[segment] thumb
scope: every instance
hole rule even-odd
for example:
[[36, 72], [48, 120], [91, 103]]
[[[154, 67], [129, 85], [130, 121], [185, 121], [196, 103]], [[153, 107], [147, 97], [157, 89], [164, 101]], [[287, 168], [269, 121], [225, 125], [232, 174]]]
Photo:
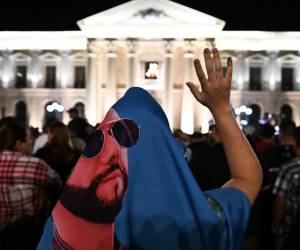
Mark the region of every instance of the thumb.
[[195, 85], [191, 82], [187, 82], [186, 84], [189, 88], [193, 95], [196, 99], [197, 100], [202, 103], [202, 96], [200, 91], [196, 85]]

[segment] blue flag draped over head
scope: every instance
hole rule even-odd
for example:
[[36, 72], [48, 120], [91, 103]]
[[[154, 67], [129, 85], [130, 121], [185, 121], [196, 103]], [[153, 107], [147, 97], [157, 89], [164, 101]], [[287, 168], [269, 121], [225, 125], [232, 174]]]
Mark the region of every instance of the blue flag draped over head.
[[162, 109], [149, 93], [140, 88], [131, 88], [113, 107], [121, 117], [131, 117], [142, 129], [140, 138], [136, 145], [128, 151], [128, 162], [129, 170], [128, 191], [123, 201], [122, 211], [117, 215], [115, 230], [119, 240], [124, 244], [130, 246], [136, 246], [147, 249], [163, 250], [170, 249], [174, 250], [181, 249], [216, 249], [221, 250], [238, 249], [246, 227], [250, 204], [248, 199], [241, 191], [231, 188], [225, 188], [202, 193], [195, 181], [184, 158], [181, 153], [172, 134], [165, 114]]
[[[210, 250], [236, 250], [240, 248], [247, 223], [250, 207], [250, 203], [246, 195], [237, 189], [231, 188], [223, 188], [202, 192], [195, 181], [183, 156], [170, 130], [167, 118], [160, 106], [147, 91], [135, 87], [129, 89], [124, 96], [112, 107], [118, 114], [120, 118], [129, 118], [135, 121], [141, 128], [141, 134], [139, 139], [133, 147], [128, 149], [128, 190], [123, 200], [122, 207], [115, 220], [115, 234], [121, 245], [139, 249], [156, 250], [164, 250], [168, 249], [177, 250], [197, 249]], [[44, 247], [50, 245], [49, 240], [53, 225], [49, 220], [38, 249], [50, 249]]]

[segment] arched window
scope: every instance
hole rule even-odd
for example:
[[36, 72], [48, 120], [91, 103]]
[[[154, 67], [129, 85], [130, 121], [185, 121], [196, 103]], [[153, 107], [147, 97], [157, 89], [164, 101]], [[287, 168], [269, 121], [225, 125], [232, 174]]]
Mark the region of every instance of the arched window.
[[24, 101], [20, 101], [16, 104], [15, 109], [15, 115], [20, 124], [25, 127], [27, 126], [27, 106], [25, 102]]
[[292, 121], [293, 119], [293, 110], [291, 106], [287, 104], [286, 104], [282, 106], [280, 110], [280, 116], [282, 121]]
[[79, 102], [77, 103], [76, 103], [74, 107], [78, 110], [78, 114], [80, 118], [85, 118], [85, 107], [83, 103]]
[[58, 103], [59, 102], [51, 101], [46, 104], [44, 108], [44, 124], [50, 120], [55, 118], [56, 119], [60, 121], [62, 121], [62, 114], [64, 110], [63, 106]]

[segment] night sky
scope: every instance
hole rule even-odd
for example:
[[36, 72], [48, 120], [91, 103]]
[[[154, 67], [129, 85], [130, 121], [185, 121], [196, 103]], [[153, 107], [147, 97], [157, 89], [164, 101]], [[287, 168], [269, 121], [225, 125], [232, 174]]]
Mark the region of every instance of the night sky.
[[[114, 0], [84, 0], [80, 1], [64, 0], [42, 0], [38, 1], [28, 0], [1, 0], [0, 30], [22, 31], [35, 30], [45, 31], [54, 30], [78, 30], [78, 26], [76, 25], [76, 21], [128, 1]], [[192, 1], [176, 0], [175, 2], [179, 3], [224, 20], [226, 23], [225, 30], [251, 30], [274, 31], [300, 31], [300, 9], [296, 0], [244, 0], [228, 1], [224, 0], [220, 1], [206, 0], [196, 0]]]

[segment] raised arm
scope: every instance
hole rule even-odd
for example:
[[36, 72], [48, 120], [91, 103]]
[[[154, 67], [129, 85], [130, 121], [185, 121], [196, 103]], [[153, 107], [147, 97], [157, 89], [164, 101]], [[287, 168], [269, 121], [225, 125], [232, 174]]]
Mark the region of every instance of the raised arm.
[[230, 92], [232, 73], [232, 62], [231, 58], [228, 58], [226, 75], [224, 78], [219, 51], [213, 48], [212, 55], [209, 49], [204, 49], [204, 55], [205, 63], [208, 77], [206, 78], [199, 60], [197, 58], [194, 62], [196, 72], [201, 85], [201, 92], [197, 86], [190, 82], [186, 83], [196, 99], [202, 104], [209, 108], [215, 120], [217, 128], [220, 133], [229, 165], [231, 174], [231, 179], [222, 187], [232, 187], [237, 188], [246, 194], [252, 203], [253, 203], [260, 189], [262, 181], [262, 172], [260, 164], [256, 156], [233, 116], [230, 103]]

